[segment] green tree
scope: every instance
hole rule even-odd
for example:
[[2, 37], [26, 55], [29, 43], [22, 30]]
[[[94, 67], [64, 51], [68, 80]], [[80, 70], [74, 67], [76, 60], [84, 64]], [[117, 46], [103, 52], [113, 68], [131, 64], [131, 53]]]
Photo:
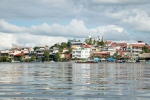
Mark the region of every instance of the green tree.
[[92, 45], [92, 38], [90, 38], [89, 41], [89, 45]]
[[145, 47], [142, 47], [142, 53], [149, 53], [150, 51], [147, 46], [143, 46]]
[[17, 58], [19, 59], [17, 60], [22, 61], [23, 56], [21, 56]]
[[11, 62], [10, 58], [8, 57], [6, 57], [6, 62]]
[[89, 45], [92, 45], [92, 38], [88, 38], [90, 39], [86, 39], [85, 42], [86, 43]]
[[50, 49], [53, 49], [54, 46], [51, 46]]
[[57, 43], [53, 45], [55, 46], [54, 47], [60, 48], [59, 47], [61, 46]]
[[2, 61], [0, 62], [6, 62], [6, 57], [4, 56], [2, 56], [0, 60]]
[[35, 46], [34, 49], [34, 51], [40, 48], [41, 47]]
[[54, 59], [55, 61], [59, 61], [60, 59], [60, 57], [59, 53], [57, 53], [54, 55]]
[[35, 61], [35, 57], [36, 56], [32, 55], [30, 61]]
[[50, 53], [49, 50], [45, 50], [44, 53], [44, 57], [46, 61], [50, 61], [49, 60]]
[[61, 44], [62, 49], [63, 48], [67, 48], [67, 44], [68, 43], [64, 42], [62, 43]]
[[94, 46], [96, 42], [94, 38], [93, 44]]
[[63, 50], [63, 48], [61, 47], [59, 47], [59, 52], [62, 52]]
[[118, 55], [118, 52], [114, 53], [113, 57], [116, 59], [117, 59], [121, 56]]
[[18, 57], [14, 57], [14, 61], [18, 61]]
[[87, 40], [86, 38], [85, 43], [88, 44], [88, 39]]
[[72, 53], [72, 48], [69, 48], [69, 51], [67, 52]]
[[99, 40], [97, 45], [100, 46], [104, 46], [106, 44], [102, 41], [104, 40], [100, 41]]
[[71, 42], [69, 40], [67, 43], [67, 47], [70, 48], [71, 46]]

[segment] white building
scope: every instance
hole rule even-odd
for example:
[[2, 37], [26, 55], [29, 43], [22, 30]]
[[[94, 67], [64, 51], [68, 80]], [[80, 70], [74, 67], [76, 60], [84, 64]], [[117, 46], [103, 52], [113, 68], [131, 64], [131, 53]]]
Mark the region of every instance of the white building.
[[142, 52], [142, 47], [146, 46], [145, 45], [145, 43], [143, 42], [139, 42], [138, 40], [138, 43], [134, 43], [128, 44], [127, 48], [127, 52], [129, 57], [134, 59], [138, 59], [138, 55]]
[[84, 59], [88, 59], [86, 58], [90, 57], [90, 53], [91, 49], [89, 45], [85, 44], [86, 45], [80, 45], [80, 47], [76, 47], [76, 49], [73, 49], [72, 54], [72, 58]]
[[103, 36], [101, 35], [98, 36], [98, 41], [101, 42], [99, 41], [103, 41]]

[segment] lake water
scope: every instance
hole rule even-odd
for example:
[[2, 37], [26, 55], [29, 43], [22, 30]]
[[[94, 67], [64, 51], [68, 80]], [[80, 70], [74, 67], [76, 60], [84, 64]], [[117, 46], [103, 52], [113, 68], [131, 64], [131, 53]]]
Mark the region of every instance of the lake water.
[[150, 64], [140, 63], [111, 63], [89, 64], [80, 64], [74, 63], [68, 62], [70, 63], [0, 63], [0, 100], [57, 100], [150, 100]]

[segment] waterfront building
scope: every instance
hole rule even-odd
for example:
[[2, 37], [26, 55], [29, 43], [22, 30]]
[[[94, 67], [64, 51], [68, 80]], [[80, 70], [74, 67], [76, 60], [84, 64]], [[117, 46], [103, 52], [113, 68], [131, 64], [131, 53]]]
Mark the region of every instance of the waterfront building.
[[73, 49], [72, 52], [72, 58], [82, 59], [86, 59], [90, 57], [90, 53], [91, 49], [89, 45], [85, 44], [81, 45], [79, 46], [81, 47], [76, 47], [76, 49]]
[[140, 59], [150, 60], [150, 53], [145, 53], [137, 55], [139, 56], [139, 60]]
[[71, 57], [71, 54], [66, 52], [70, 51], [66, 48], [64, 48], [62, 52], [60, 54], [60, 58], [66, 58], [67, 59]]
[[44, 56], [44, 51], [49, 49], [46, 47], [48, 46], [40, 46], [39, 49], [36, 49], [35, 52], [37, 58], [43, 58]]
[[59, 48], [55, 47], [52, 48], [54, 49], [50, 49], [50, 54], [52, 55], [59, 52]]
[[112, 56], [116, 53], [118, 53], [119, 56], [122, 56], [125, 51], [127, 44], [127, 43], [122, 42], [122, 43], [111, 41], [106, 42], [106, 45], [101, 48], [101, 52], [110, 52], [110, 56]]
[[91, 54], [91, 57], [97, 57], [102, 58], [106, 58], [110, 56], [110, 52], [105, 51], [107, 52], [102, 51], [104, 52], [93, 52], [95, 53]]
[[146, 44], [142, 41], [138, 41], [138, 43], [132, 43], [127, 45], [127, 49], [125, 50], [127, 50], [127, 54], [129, 57], [130, 58], [134, 60], [137, 60], [139, 57], [139, 55], [142, 51], [142, 49], [145, 45]]

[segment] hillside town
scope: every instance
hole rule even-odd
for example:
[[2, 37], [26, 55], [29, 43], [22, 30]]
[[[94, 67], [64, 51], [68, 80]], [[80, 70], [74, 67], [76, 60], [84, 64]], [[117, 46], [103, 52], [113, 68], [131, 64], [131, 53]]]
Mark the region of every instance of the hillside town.
[[0, 51], [0, 62], [54, 62], [67, 61], [80, 60], [92, 58], [97, 58], [101, 61], [108, 61], [107, 58], [113, 58], [117, 60], [120, 59], [125, 60], [129, 62], [135, 62], [140, 60], [143, 61], [150, 60], [150, 46], [142, 41], [138, 41], [135, 43], [118, 42], [105, 40], [104, 41], [103, 36], [99, 35], [96, 40], [90, 36], [87, 37], [84, 42], [82, 42], [79, 40], [74, 39], [72, 40], [68, 40], [68, 42], [57, 43], [50, 47], [46, 45], [42, 46], [28, 47], [21, 47], [16, 45], [12, 46], [12, 48]]

